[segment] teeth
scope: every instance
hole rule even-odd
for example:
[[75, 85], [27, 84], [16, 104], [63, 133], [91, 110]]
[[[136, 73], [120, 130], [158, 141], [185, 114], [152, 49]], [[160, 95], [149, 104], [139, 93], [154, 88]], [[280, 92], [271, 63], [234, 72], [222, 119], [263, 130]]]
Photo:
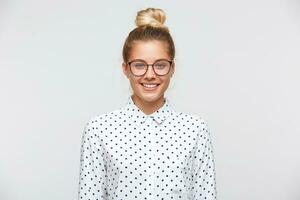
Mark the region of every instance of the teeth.
[[157, 84], [144, 84], [142, 85], [148, 88], [153, 88], [157, 86]]

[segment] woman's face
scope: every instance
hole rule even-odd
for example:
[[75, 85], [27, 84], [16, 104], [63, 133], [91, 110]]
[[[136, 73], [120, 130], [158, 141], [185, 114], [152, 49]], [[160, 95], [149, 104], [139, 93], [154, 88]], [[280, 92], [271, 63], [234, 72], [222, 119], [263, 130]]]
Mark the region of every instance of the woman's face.
[[[134, 95], [143, 101], [149, 102], [153, 102], [158, 101], [164, 98], [164, 93], [167, 89], [169, 85], [170, 79], [174, 72], [175, 65], [173, 63], [169, 72], [169, 73], [163, 76], [156, 75], [153, 70], [152, 65], [148, 67], [147, 73], [139, 77], [132, 74], [127, 64], [123, 63], [122, 65], [124, 74], [126, 75], [130, 82], [131, 87], [133, 91]], [[130, 53], [129, 62], [133, 60], [140, 59], [145, 61], [146, 63], [151, 64], [160, 59], [164, 59], [171, 60], [170, 56], [168, 54], [166, 43], [161, 41], [153, 40], [151, 41], [136, 41], [134, 44]], [[151, 88], [148, 88], [150, 84]]]

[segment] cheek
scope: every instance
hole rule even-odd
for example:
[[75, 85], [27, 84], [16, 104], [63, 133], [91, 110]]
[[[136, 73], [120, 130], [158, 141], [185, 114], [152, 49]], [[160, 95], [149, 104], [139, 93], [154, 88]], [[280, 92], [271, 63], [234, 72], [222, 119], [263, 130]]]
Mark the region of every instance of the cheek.
[[130, 78], [130, 83], [132, 87], [138, 87], [139, 85], [139, 79], [137, 79], [133, 77]]
[[163, 78], [163, 83], [165, 86], [169, 85], [170, 79], [171, 78], [165, 78], [164, 80]]
[[162, 83], [163, 83], [162, 88], [161, 89], [165, 91], [165, 89], [166, 91], [168, 87], [170, 82], [170, 81], [169, 77], [168, 79], [164, 79]]

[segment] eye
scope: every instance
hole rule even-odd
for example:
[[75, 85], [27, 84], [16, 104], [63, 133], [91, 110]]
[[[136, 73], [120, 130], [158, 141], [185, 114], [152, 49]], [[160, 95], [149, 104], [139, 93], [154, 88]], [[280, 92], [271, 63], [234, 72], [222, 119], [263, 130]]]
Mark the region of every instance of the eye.
[[169, 62], [165, 61], [159, 61], [155, 63], [155, 67], [158, 69], [163, 69], [169, 66], [171, 64]]
[[131, 63], [131, 66], [137, 68], [137, 69], [141, 69], [145, 67], [145, 63], [144, 63], [140, 61], [135, 61]]

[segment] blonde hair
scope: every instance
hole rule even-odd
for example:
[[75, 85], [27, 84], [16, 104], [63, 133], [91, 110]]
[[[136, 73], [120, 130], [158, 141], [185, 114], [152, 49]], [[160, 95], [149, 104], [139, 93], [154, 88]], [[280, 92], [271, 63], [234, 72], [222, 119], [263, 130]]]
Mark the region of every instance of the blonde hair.
[[130, 32], [125, 41], [123, 48], [123, 58], [124, 62], [128, 62], [132, 48], [134, 42], [139, 41], [143, 41], [156, 40], [164, 42], [167, 44], [167, 51], [172, 61], [175, 56], [175, 46], [172, 38], [169, 31], [168, 27], [164, 25], [165, 19], [166, 21], [166, 16], [165, 12], [161, 9], [157, 8], [146, 8], [148, 9], [138, 11], [136, 16], [135, 23], [137, 27]]
[[135, 23], [137, 27], [145, 26], [149, 26], [156, 27], [164, 28], [167, 30], [169, 29], [164, 25], [165, 19], [166, 21], [166, 16], [163, 10], [156, 8], [158, 9], [152, 8], [147, 8], [149, 9], [139, 11], [137, 14], [136, 18]]

